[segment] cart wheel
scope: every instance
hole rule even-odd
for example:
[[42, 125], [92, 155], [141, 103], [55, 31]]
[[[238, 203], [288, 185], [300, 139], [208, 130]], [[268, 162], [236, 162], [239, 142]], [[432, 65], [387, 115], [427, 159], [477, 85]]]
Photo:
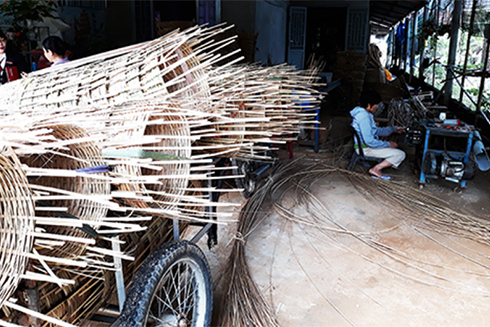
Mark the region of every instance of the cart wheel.
[[237, 187], [243, 189], [242, 194], [245, 198], [249, 198], [253, 193], [255, 191], [257, 182], [251, 178], [251, 173], [253, 169], [250, 162], [242, 160], [232, 159], [232, 165], [238, 167], [233, 170], [233, 174], [236, 176], [239, 175], [244, 175], [244, 177], [239, 177], [235, 178], [235, 180]]
[[150, 254], [136, 274], [129, 288], [126, 300], [121, 314], [117, 321], [111, 326], [116, 327], [143, 327], [158, 326], [181, 327], [210, 327], [212, 310], [212, 284], [210, 272], [205, 256], [199, 247], [192, 243], [185, 241], [175, 243], [165, 244]]

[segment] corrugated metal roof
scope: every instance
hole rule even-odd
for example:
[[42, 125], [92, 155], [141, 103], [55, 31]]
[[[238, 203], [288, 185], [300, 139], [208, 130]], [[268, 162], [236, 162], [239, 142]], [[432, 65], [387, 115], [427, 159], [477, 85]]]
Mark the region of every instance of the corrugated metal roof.
[[409, 14], [422, 8], [427, 4], [427, 0], [392, 1], [388, 0], [372, 0], [370, 3], [370, 21], [372, 28], [372, 33], [387, 33], [389, 29], [405, 18]]

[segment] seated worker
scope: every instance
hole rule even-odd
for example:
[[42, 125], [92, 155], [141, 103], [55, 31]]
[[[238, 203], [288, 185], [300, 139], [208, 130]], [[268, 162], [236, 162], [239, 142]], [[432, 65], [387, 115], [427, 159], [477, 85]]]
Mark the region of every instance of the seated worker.
[[20, 78], [24, 72], [24, 74], [29, 72], [29, 66], [22, 55], [14, 50], [13, 45], [8, 45], [8, 41], [6, 36], [4, 32], [0, 29], [0, 84], [4, 84], [10, 81]]
[[362, 144], [358, 145], [356, 140], [355, 151], [359, 152], [358, 146], [362, 146], [364, 154], [371, 157], [381, 158], [385, 160], [368, 170], [372, 177], [388, 180], [392, 178], [382, 174], [381, 170], [392, 166], [396, 169], [406, 157], [406, 153], [397, 148], [397, 143], [390, 141], [383, 141], [378, 138], [381, 136], [387, 136], [395, 132], [400, 133], [404, 130], [404, 127], [393, 126], [387, 127], [377, 127], [374, 121], [373, 115], [376, 111], [381, 100], [380, 95], [373, 91], [362, 92], [360, 99], [360, 106], [355, 107], [350, 113], [353, 118], [352, 125], [359, 135], [361, 140]]
[[51, 36], [44, 39], [43, 43], [43, 47], [44, 55], [47, 60], [52, 63], [52, 67], [53, 66], [69, 62], [69, 60], [65, 56], [66, 50], [67, 52], [67, 47], [64, 41], [60, 37], [56, 36]]

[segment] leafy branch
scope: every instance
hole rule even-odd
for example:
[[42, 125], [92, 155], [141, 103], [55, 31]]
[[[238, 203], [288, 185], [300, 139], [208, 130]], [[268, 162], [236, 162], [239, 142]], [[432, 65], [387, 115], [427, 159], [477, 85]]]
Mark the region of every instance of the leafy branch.
[[0, 13], [6, 20], [10, 22], [16, 31], [21, 31], [27, 27], [27, 22], [32, 21], [37, 22], [42, 21], [44, 17], [53, 17], [53, 11], [57, 6], [55, 0], [4, 0], [0, 7]]

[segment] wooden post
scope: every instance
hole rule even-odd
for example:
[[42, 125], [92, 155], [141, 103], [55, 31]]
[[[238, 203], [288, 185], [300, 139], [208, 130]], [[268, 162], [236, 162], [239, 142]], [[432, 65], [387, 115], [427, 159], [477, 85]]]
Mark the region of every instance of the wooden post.
[[451, 28], [451, 32], [449, 49], [448, 60], [446, 71], [446, 81], [443, 92], [444, 94], [444, 102], [447, 106], [451, 98], [453, 82], [452, 80], [454, 77], [451, 70], [455, 63], [457, 48], [458, 39], [462, 8], [462, 0], [455, 0], [454, 5], [452, 21]]
[[[423, 62], [425, 55], [425, 40], [422, 40], [421, 51], [419, 63], [419, 79], [422, 80], [423, 80], [423, 76], [425, 68], [423, 66]], [[423, 22], [424, 24], [427, 18], [427, 12], [428, 14], [427, 6], [424, 6], [423, 17]]]
[[[440, 23], [439, 22], [440, 4], [440, 0], [437, 0], [436, 5], [435, 14], [436, 20], [436, 24]], [[431, 84], [433, 88], [434, 86], [435, 78], [435, 74], [436, 64], [435, 62], [432, 67], [432, 82]], [[437, 43], [436, 41], [434, 47], [433, 52], [433, 56], [434, 60], [436, 59], [437, 55]], [[433, 36], [431, 36], [431, 42], [433, 42]]]
[[476, 10], [476, 6], [478, 2], [478, 0], [473, 0], [472, 9], [470, 20], [469, 32], [468, 33], [466, 48], [465, 57], [463, 67], [460, 95], [459, 102], [462, 103], [463, 97], [463, 90], [465, 82], [465, 78], [468, 60], [469, 55], [470, 43], [473, 32], [474, 18], [475, 20]]
[[394, 58], [395, 46], [395, 39], [396, 35], [395, 30], [393, 27], [390, 32], [390, 37], [391, 41], [390, 46], [390, 57], [389, 66], [387, 66], [391, 69], [394, 65], [395, 57]]
[[415, 51], [415, 42], [416, 36], [415, 31], [416, 33], [416, 28], [417, 12], [413, 13], [411, 22], [412, 28], [411, 48], [410, 55], [410, 70], [409, 83], [412, 83], [412, 81], [414, 73]]
[[[408, 34], [409, 25], [407, 21], [407, 19], [404, 20], [405, 29], [405, 33], [406, 37], [404, 40], [402, 48], [403, 52], [401, 55], [401, 57], [403, 61], [403, 72], [405, 73], [407, 69], [407, 63], [406, 65], [407, 59], [408, 44], [408, 40], [409, 32]], [[402, 65], [399, 66], [402, 67]]]
[[482, 101], [483, 97], [484, 89], [486, 74], [488, 68], [488, 64], [490, 45], [490, 24], [487, 24], [485, 30], [485, 35], [486, 43], [485, 52], [484, 63], [481, 80], [478, 97], [477, 106], [476, 110], [480, 112], [482, 115], [486, 115], [485, 114], [481, 112], [481, 106]]

